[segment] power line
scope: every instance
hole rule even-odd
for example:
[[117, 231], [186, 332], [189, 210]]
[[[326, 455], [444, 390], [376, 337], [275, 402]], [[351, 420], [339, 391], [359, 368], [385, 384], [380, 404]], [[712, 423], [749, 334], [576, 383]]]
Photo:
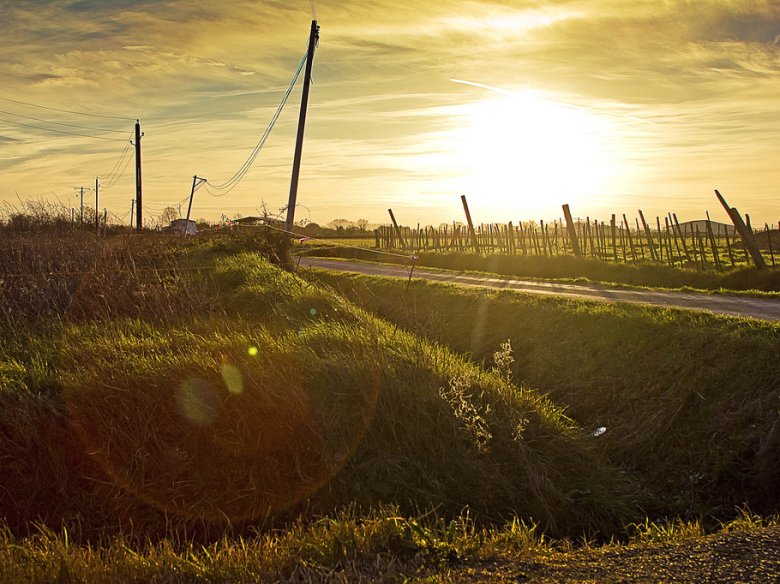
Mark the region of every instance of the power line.
[[124, 134], [125, 130], [119, 130], [90, 127], [43, 119], [1, 110], [0, 113], [13, 116], [50, 124], [65, 126], [74, 128], [100, 132], [119, 133]]
[[117, 138], [109, 138], [101, 136], [97, 136], [59, 130], [51, 128], [46, 128], [18, 122], [0, 117], [0, 121], [43, 131], [54, 132], [54, 133], [77, 136], [116, 142], [123, 142], [125, 141]]
[[[304, 54], [291, 82], [286, 91], [269, 124], [265, 129], [249, 156], [236, 173], [224, 183], [217, 185], [208, 182], [204, 183], [208, 193], [215, 197], [220, 197], [226, 195], [240, 182], [251, 167], [268, 138], [286, 103], [291, 93], [307, 59], [307, 55]], [[225, 191], [220, 193], [213, 191]]]
[[122, 178], [133, 159], [132, 156], [128, 156], [124, 166], [122, 170], [116, 177], [111, 180], [104, 186], [102, 186], [103, 190], [107, 190], [116, 184], [120, 178]]
[[119, 157], [113, 166], [109, 174], [109, 177], [105, 180], [111, 181], [115, 174], [118, 170], [127, 152], [132, 144], [132, 138], [135, 131], [131, 130], [124, 148]]
[[0, 100], [42, 109], [67, 113], [89, 117], [120, 120], [125, 121], [135, 121], [131, 118], [127, 118], [90, 113], [87, 113], [73, 110], [69, 110], [40, 105], [8, 98], [0, 97]]

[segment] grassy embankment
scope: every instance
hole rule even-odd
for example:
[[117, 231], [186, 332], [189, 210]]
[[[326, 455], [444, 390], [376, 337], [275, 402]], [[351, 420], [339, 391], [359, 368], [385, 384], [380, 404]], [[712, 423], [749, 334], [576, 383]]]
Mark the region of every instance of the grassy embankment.
[[[664, 266], [648, 262], [614, 263], [586, 258], [579, 259], [571, 256], [539, 257], [535, 256], [481, 255], [470, 253], [422, 253], [417, 254], [415, 265], [452, 270], [482, 272], [506, 276], [560, 280], [584, 283], [588, 282], [671, 289], [689, 289], [711, 291], [751, 291], [755, 293], [780, 292], [780, 270], [773, 269], [761, 270], [743, 267], [720, 272]], [[369, 249], [358, 249], [343, 247], [322, 245], [318, 246], [301, 246], [295, 253], [302, 252], [308, 256], [354, 259], [411, 265], [411, 260], [393, 255], [381, 255]]]
[[[6, 524], [2, 546], [3, 573], [42, 579], [57, 570], [111, 580], [117, 574], [141, 580], [173, 573], [229, 580], [292, 577], [299, 572], [315, 580], [320, 570], [349, 570], [349, 563], [370, 559], [375, 571], [459, 558], [469, 549], [489, 550], [492, 540], [519, 547], [539, 539], [515, 517], [520, 516], [552, 535], [615, 534], [636, 517], [641, 496], [634, 483], [603, 460], [597, 439], [571, 422], [552, 402], [508, 380], [509, 352], [499, 352], [493, 363], [481, 369], [448, 349], [379, 320], [336, 295], [273, 266], [263, 257], [272, 256], [275, 243], [259, 236], [182, 244], [170, 238], [99, 238], [77, 233], [67, 236], [5, 235], [0, 258], [2, 309], [0, 349], [0, 461], [3, 471], [0, 512]], [[259, 564], [241, 564], [252, 555]], [[250, 541], [247, 534], [267, 533]]]
[[748, 504], [752, 509], [772, 513], [780, 509], [777, 488], [780, 478], [780, 325], [670, 309], [588, 302], [413, 281], [406, 294], [407, 280], [317, 272], [314, 278], [327, 283], [359, 305], [396, 324], [471, 357], [475, 363], [488, 362], [496, 346], [509, 339], [516, 358], [510, 369], [514, 382], [540, 388], [579, 425], [590, 430], [606, 426], [606, 432], [596, 440], [609, 462], [639, 477], [649, 496], [643, 509], [652, 517], [683, 517], [726, 518], [734, 513], [735, 506]]

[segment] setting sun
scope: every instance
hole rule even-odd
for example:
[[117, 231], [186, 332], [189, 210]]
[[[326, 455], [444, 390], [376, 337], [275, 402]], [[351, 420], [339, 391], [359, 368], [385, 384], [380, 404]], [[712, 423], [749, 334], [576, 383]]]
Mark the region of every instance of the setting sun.
[[497, 209], [502, 208], [528, 212], [538, 210], [547, 199], [566, 200], [603, 189], [616, 165], [611, 145], [617, 139], [615, 125], [610, 120], [581, 108], [566, 105], [529, 90], [476, 102], [460, 107], [459, 126], [452, 132], [453, 166], [463, 174], [464, 190], [478, 197], [482, 202]]

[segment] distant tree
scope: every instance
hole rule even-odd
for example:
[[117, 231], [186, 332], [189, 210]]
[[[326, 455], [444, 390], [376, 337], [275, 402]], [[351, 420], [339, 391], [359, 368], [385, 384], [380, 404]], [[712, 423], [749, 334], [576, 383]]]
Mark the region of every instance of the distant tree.
[[173, 221], [179, 218], [179, 213], [177, 209], [171, 206], [166, 206], [163, 210], [159, 218], [159, 227], [167, 227]]
[[354, 224], [350, 221], [345, 219], [335, 219], [330, 222], [327, 225], [329, 228], [341, 231], [345, 229]]
[[358, 219], [356, 222], [357, 227], [361, 230], [359, 231], [365, 231], [369, 223], [368, 220], [364, 219]]

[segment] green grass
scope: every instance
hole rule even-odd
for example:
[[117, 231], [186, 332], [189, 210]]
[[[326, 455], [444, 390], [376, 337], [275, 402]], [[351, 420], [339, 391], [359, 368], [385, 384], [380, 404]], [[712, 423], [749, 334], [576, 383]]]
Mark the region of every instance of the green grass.
[[654, 494], [644, 510], [652, 516], [728, 517], [740, 503], [765, 512], [777, 512], [780, 502], [773, 487], [780, 479], [778, 454], [780, 397], [780, 325], [669, 309], [548, 298], [505, 291], [488, 291], [414, 281], [406, 294], [406, 280], [317, 272], [315, 278], [331, 285], [356, 303], [407, 329], [445, 344], [479, 364], [489, 362], [496, 347], [508, 338], [515, 353], [511, 376], [517, 383], [543, 389], [577, 424], [589, 430], [606, 426], [607, 432], [595, 440], [612, 463], [642, 477], [642, 485]]
[[[473, 581], [475, 575], [491, 575], [498, 581], [517, 581], [519, 567], [525, 575], [557, 567], [563, 562], [578, 564], [577, 551], [615, 555], [625, 552], [628, 561], [640, 548], [663, 545], [669, 548], [690, 541], [702, 541], [706, 532], [698, 522], [641, 523], [632, 527], [632, 537], [624, 543], [612, 542], [598, 549], [587, 541], [553, 540], [545, 537], [534, 525], [515, 520], [495, 527], [480, 527], [468, 513], [447, 520], [432, 514], [416, 517], [405, 516], [394, 506], [384, 506], [369, 513], [357, 514], [354, 508], [343, 509], [331, 516], [291, 522], [284, 530], [271, 530], [251, 536], [225, 536], [205, 545], [182, 539], [140, 543], [121, 535], [109, 537], [96, 544], [76, 544], [66, 529], [56, 532], [43, 528], [22, 539], [0, 527], [0, 582], [245, 582], [276, 581], [314, 582], [331, 581]], [[745, 513], [733, 522], [721, 526], [715, 533], [724, 536], [754, 533], [777, 526], [777, 518], [764, 519]]]
[[[711, 517], [733, 517], [738, 502], [769, 514], [777, 509], [777, 398], [778, 326], [664, 310], [609, 306], [413, 283], [408, 296], [401, 281], [321, 275], [346, 295], [271, 265], [288, 261], [283, 244], [259, 234], [187, 240], [153, 236], [97, 238], [89, 233], [26, 234], [0, 232], [0, 273], [19, 275], [0, 281], [0, 467], [3, 473], [0, 491], [0, 581], [252, 582], [257, 581], [447, 580], [476, 577], [485, 569], [513, 575], [519, 562], [549, 563], [557, 554], [615, 537], [639, 546], [698, 537], [712, 526]], [[746, 512], [723, 529], [743, 532], [761, 528], [761, 519]]]
[[534, 390], [511, 384], [503, 373], [478, 368], [450, 350], [383, 322], [332, 293], [271, 265], [259, 253], [234, 251], [230, 244], [210, 243], [177, 250], [181, 281], [173, 285], [165, 279], [138, 283], [133, 290], [144, 292], [140, 300], [126, 293], [122, 278], [117, 281], [125, 302], [88, 303], [75, 312], [72, 297], [53, 328], [41, 328], [41, 312], [29, 313], [29, 339], [8, 337], [2, 348], [0, 431], [7, 439], [0, 446], [5, 488], [0, 491], [0, 511], [14, 533], [24, 533], [35, 520], [54, 528], [74, 521], [85, 538], [131, 529], [159, 538], [171, 532], [213, 537], [230, 524], [242, 528], [293, 517], [304, 510], [321, 513], [352, 503], [364, 510], [392, 502], [408, 513], [431, 509], [453, 518], [467, 507], [482, 522], [502, 522], [516, 515], [534, 519], [547, 533], [613, 532], [636, 515], [637, 487], [601, 460], [595, 441]]

